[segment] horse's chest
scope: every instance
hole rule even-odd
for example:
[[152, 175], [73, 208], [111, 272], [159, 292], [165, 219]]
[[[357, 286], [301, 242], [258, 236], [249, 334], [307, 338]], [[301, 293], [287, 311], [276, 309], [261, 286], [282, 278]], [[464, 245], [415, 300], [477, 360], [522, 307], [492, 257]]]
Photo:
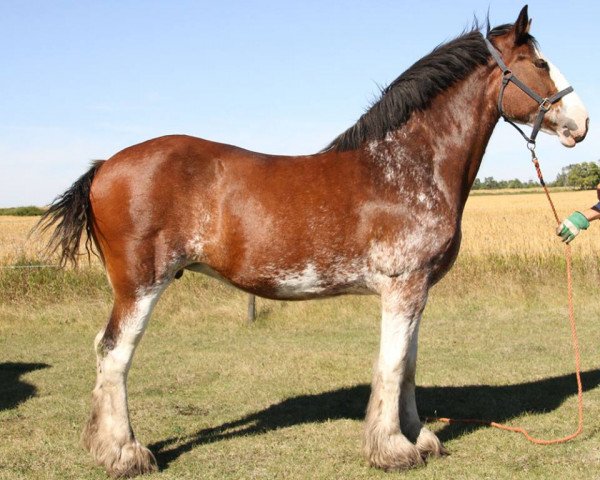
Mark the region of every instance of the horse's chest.
[[391, 230], [385, 239], [372, 241], [368, 255], [371, 268], [387, 275], [393, 276], [413, 271], [422, 270], [438, 263], [443, 263], [448, 255], [452, 256], [456, 246], [459, 242], [460, 236], [458, 229], [450, 223], [432, 221], [406, 226], [401, 229]]

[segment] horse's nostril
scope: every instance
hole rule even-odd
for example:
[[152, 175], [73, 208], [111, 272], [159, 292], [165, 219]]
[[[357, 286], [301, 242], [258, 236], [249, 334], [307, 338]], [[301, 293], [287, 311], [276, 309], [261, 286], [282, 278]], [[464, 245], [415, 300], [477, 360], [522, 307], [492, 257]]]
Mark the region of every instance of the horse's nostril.
[[576, 142], [578, 143], [584, 140], [589, 130], [589, 118], [590, 117], [586, 118], [585, 127], [583, 134], [575, 137]]

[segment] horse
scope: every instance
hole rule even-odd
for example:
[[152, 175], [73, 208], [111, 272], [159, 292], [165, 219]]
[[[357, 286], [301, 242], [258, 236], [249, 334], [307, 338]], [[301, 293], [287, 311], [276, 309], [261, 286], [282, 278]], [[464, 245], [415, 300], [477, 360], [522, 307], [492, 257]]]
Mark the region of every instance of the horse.
[[[563, 146], [572, 147], [585, 138], [590, 118], [577, 94], [554, 96], [568, 84], [557, 68], [543, 55], [530, 31], [529, 14], [524, 6], [514, 23], [491, 28], [488, 20], [485, 35], [479, 26], [432, 50], [382, 90], [380, 98], [354, 124], [316, 154], [301, 156], [268, 155], [185, 135], [162, 136], [127, 148], [105, 161], [98, 161], [50, 206], [41, 221], [44, 228], [54, 227], [48, 249], [59, 254], [61, 264], [76, 263], [84, 248], [95, 251], [102, 260], [115, 301], [107, 323], [96, 336], [97, 378], [92, 395], [92, 410], [82, 435], [83, 444], [111, 477], [127, 477], [157, 470], [154, 455], [136, 439], [130, 424], [126, 384], [132, 359], [155, 305], [165, 288], [185, 270], [204, 273], [252, 294], [272, 299], [305, 300], [348, 294], [375, 294], [381, 297], [381, 335], [363, 433], [363, 451], [369, 465], [388, 471], [410, 468], [447, 453], [439, 438], [420, 421], [415, 398], [415, 378], [419, 325], [430, 289], [451, 268], [461, 245], [461, 216], [492, 132], [501, 117], [557, 135]], [[542, 97], [541, 105], [522, 86]]]

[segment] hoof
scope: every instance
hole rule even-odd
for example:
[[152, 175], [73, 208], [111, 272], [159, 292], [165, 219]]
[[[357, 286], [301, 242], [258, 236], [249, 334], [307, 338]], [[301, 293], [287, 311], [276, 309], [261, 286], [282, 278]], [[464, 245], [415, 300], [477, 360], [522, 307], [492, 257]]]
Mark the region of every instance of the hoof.
[[108, 474], [114, 478], [129, 478], [148, 473], [156, 472], [158, 468], [156, 460], [151, 451], [136, 441], [134, 441], [123, 446], [121, 450], [119, 459], [109, 465], [104, 465]]
[[398, 433], [387, 436], [383, 438], [371, 439], [371, 441], [365, 442], [365, 454], [370, 465], [383, 470], [387, 472], [392, 471], [399, 471], [421, 466], [425, 463], [418, 449], [403, 435]]
[[92, 455], [97, 464], [105, 468], [106, 472], [113, 478], [129, 478], [148, 473], [154, 472], [158, 470], [157, 462], [152, 452], [141, 444], [134, 438], [130, 438], [120, 441], [113, 437], [108, 435], [100, 435], [93, 422], [89, 422], [84, 431], [82, 437], [82, 442], [84, 446]]
[[430, 457], [440, 457], [449, 455], [448, 450], [443, 445], [435, 434], [425, 427], [423, 427], [420, 432], [416, 442], [416, 447], [424, 461]]

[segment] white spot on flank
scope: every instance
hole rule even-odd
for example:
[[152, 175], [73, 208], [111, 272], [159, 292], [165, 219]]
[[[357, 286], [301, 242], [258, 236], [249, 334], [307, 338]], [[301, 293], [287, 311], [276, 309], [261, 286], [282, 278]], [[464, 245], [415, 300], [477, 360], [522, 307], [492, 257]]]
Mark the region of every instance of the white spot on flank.
[[203, 256], [204, 247], [206, 243], [206, 231], [208, 227], [211, 217], [208, 213], [204, 213], [198, 220], [197, 233], [188, 241], [187, 245], [187, 249], [189, 253], [195, 259], [199, 259]]
[[204, 248], [205, 242], [203, 236], [197, 234], [189, 240], [188, 245], [188, 249], [197, 257], [201, 257]]
[[322, 287], [320, 278], [314, 264], [308, 263], [304, 269], [305, 270], [294, 272], [286, 272], [275, 278], [280, 294], [299, 294], [303, 293], [308, 294], [321, 292], [324, 288]]

